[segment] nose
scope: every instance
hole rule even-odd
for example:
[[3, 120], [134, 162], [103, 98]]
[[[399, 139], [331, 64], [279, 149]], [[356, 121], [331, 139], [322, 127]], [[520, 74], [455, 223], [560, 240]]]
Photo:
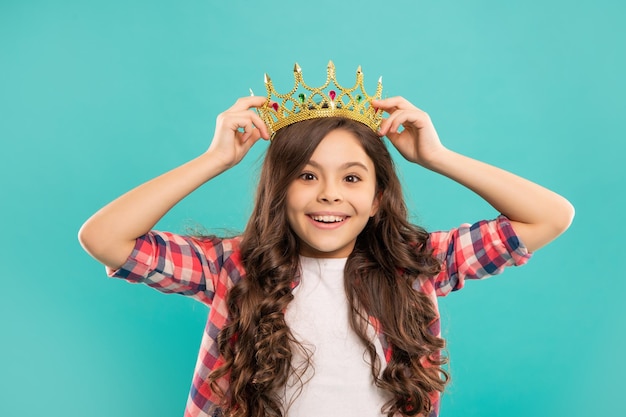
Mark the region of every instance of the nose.
[[342, 200], [342, 197], [340, 189], [338, 185], [331, 181], [325, 181], [320, 184], [320, 188], [318, 196], [318, 200], [321, 202], [328, 203], [338, 202]]

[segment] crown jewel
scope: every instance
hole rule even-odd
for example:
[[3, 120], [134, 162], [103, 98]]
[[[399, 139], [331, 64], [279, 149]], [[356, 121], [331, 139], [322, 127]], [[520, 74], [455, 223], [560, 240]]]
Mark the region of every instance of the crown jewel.
[[267, 102], [257, 110], [268, 127], [272, 138], [279, 129], [300, 121], [318, 118], [341, 116], [363, 123], [376, 132], [382, 120], [382, 111], [371, 106], [371, 100], [381, 98], [382, 88], [382, 77], [379, 78], [376, 93], [372, 96], [368, 95], [363, 86], [363, 74], [359, 65], [356, 74], [356, 82], [352, 88], [344, 88], [338, 83], [335, 76], [335, 66], [330, 60], [327, 67], [327, 80], [321, 87], [314, 88], [309, 86], [304, 82], [300, 66], [296, 63], [294, 67], [294, 88], [285, 94], [280, 94], [274, 90], [272, 82], [269, 76], [265, 73], [265, 83], [267, 91]]

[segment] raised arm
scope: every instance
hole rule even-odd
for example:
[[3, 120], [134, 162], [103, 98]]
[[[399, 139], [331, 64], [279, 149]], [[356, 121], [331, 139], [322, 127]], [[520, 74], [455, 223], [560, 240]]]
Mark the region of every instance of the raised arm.
[[[389, 113], [389, 117], [382, 122], [379, 133], [386, 136], [406, 159], [448, 177], [474, 191], [501, 213], [510, 219], [517, 234], [531, 252], [536, 250], [553, 240], [568, 228], [574, 216], [574, 208], [565, 198], [539, 185], [501, 169], [456, 153], [444, 147], [441, 143], [429, 116], [402, 97], [396, 97], [383, 100], [374, 100], [372, 105]], [[401, 125], [405, 128], [401, 133], [397, 132]]]
[[86, 221], [81, 228], [78, 235], [80, 243], [89, 254], [108, 267], [115, 269], [123, 265], [133, 249], [136, 239], [151, 230], [158, 221], [177, 203], [201, 185], [239, 162], [259, 138], [269, 139], [267, 128], [260, 118], [249, 108], [261, 106], [265, 102], [265, 97], [247, 97], [238, 100], [231, 108], [218, 116], [214, 137], [208, 150], [198, 157], [180, 166], [131, 190], [102, 208]]

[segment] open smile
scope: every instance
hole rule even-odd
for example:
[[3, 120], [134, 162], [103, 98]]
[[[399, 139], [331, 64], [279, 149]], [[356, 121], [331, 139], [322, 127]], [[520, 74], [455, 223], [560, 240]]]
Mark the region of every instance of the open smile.
[[326, 223], [334, 223], [343, 222], [347, 217], [347, 216], [325, 215], [310, 215], [309, 217], [315, 221], [317, 222]]
[[350, 217], [350, 216], [343, 214], [329, 214], [311, 213], [306, 215], [310, 220], [311, 224], [315, 226], [318, 229], [324, 229], [331, 230], [339, 228], [346, 224]]

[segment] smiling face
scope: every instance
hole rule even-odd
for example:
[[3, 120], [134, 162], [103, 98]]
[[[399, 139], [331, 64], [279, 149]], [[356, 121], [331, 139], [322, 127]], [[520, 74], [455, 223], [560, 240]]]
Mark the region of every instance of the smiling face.
[[357, 237], [378, 209], [378, 202], [376, 186], [376, 175], [374, 165], [353, 133], [339, 128], [327, 134], [314, 151], [308, 163], [304, 166], [299, 175], [288, 187], [286, 198], [286, 211], [289, 224], [299, 239], [301, 256], [324, 258], [336, 258], [347, 257], [353, 250]]

